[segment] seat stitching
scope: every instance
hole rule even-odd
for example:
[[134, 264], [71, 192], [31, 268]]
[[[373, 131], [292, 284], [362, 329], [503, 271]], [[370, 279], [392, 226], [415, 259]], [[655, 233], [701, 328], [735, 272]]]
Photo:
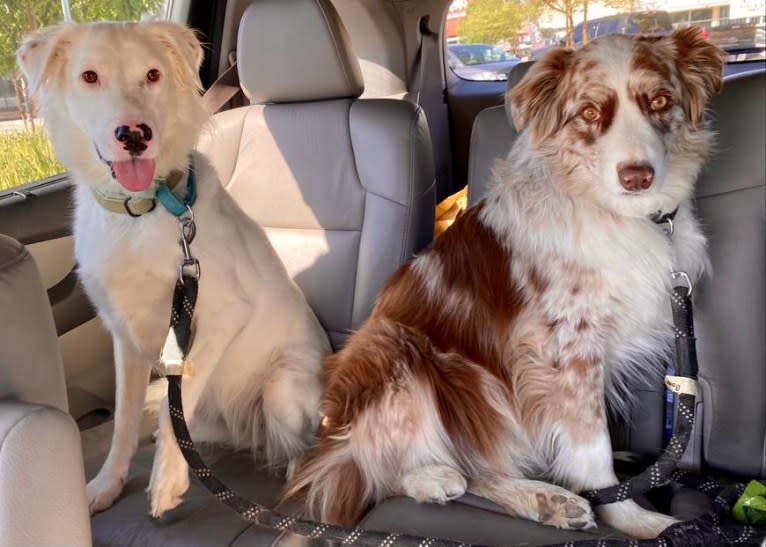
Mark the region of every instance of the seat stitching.
[[349, 103], [347, 113], [347, 121], [348, 135], [356, 178], [357, 183], [363, 190], [365, 194], [362, 204], [363, 208], [361, 225], [359, 231], [360, 236], [358, 240], [355, 265], [353, 296], [348, 324], [349, 330], [353, 322], [357, 299], [357, 292], [359, 272], [360, 253], [362, 244], [367, 205], [368, 194], [370, 193], [363, 183], [358, 166], [353, 136], [351, 130], [351, 110], [358, 101], [352, 100]]
[[407, 205], [407, 217], [404, 226], [403, 234], [400, 252], [400, 263], [404, 262], [408, 257], [406, 256], [408, 239], [410, 231], [410, 225], [414, 212], [415, 204], [413, 203], [414, 199], [415, 165], [414, 140], [414, 131], [418, 121], [422, 108], [418, 105], [414, 111], [414, 115], [409, 128], [409, 153], [410, 157], [409, 174], [409, 202]]
[[733, 194], [738, 192], [756, 189], [763, 189], [765, 184], [757, 184], [755, 185], [738, 188], [712, 193], [708, 193], [695, 196], [695, 199], [698, 200]]
[[17, 254], [13, 256], [7, 261], [1, 264], [0, 265], [0, 271], [7, 269], [16, 265], [24, 260], [30, 256], [29, 252], [27, 248], [20, 244], [19, 245]]
[[254, 527], [254, 523], [250, 522], [247, 526], [243, 527], [241, 531], [232, 538], [232, 541], [228, 544], [229, 546], [230, 547], [235, 544], [240, 537], [247, 531], [253, 528]]
[[63, 414], [62, 411], [54, 407], [42, 405], [33, 405], [38, 407], [35, 410], [29, 413], [22, 415], [11, 427], [7, 429], [2, 441], [0, 441], [0, 459], [2, 455], [5, 442], [18, 427], [29, 418], [32, 418], [45, 411], [53, 410]]
[[239, 160], [242, 155], [242, 150], [244, 130], [245, 121], [249, 118], [252, 113], [253, 105], [244, 108], [248, 109], [244, 116], [241, 117], [239, 136], [238, 141], [237, 152], [231, 172], [227, 183], [223, 185], [225, 190], [229, 191], [234, 179], [235, 174], [239, 163]]
[[333, 45], [338, 60], [344, 77], [349, 88], [349, 91], [352, 86], [352, 82], [343, 58], [340, 53], [340, 47], [336, 39], [335, 34], [332, 30], [330, 22], [320, 1], [315, 0], [315, 3], [319, 9], [323, 17]]

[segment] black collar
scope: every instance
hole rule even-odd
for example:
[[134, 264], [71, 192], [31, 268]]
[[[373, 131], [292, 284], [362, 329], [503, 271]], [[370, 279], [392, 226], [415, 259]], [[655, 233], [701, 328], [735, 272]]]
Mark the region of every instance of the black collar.
[[678, 211], [678, 206], [675, 209], [663, 215], [660, 210], [656, 212], [651, 215], [650, 218], [654, 223], [659, 224], [664, 224], [670, 221], [671, 222], [673, 221]]

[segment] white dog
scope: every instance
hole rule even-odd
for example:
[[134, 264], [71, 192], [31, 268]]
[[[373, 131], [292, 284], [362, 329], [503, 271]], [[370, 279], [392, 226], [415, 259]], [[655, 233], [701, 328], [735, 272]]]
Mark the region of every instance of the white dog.
[[[616, 484], [604, 403], [605, 395], [618, 404], [613, 387], [626, 377], [634, 380], [651, 375], [652, 364], [667, 356], [673, 341], [670, 304], [671, 270], [683, 270], [696, 280], [706, 266], [705, 242], [690, 206], [694, 183], [713, 138], [701, 119], [708, 98], [722, 87], [723, 52], [700, 38], [700, 29], [691, 28], [663, 37], [606, 36], [575, 52], [557, 48], [535, 63], [508, 97], [520, 138], [496, 171], [496, 184], [485, 200], [462, 216], [421, 255], [398, 271], [380, 295], [372, 316], [339, 353], [328, 358], [320, 443], [295, 476], [287, 495], [307, 490], [309, 513], [330, 522], [353, 524], [368, 506], [387, 496], [398, 494], [444, 503], [468, 490], [496, 501], [512, 515], [572, 530], [595, 525], [590, 505], [575, 492]], [[674, 520], [645, 510], [630, 500], [598, 508], [605, 522], [638, 538], [654, 537]], [[651, 217], [675, 212], [675, 233], [669, 238]]]
[[[159, 204], [147, 213], [158, 182], [177, 180], [174, 192], [182, 197], [186, 190], [186, 173], [193, 167], [198, 185], [198, 197], [193, 209], [198, 231], [191, 248], [203, 267], [195, 316], [193, 345], [188, 357], [193, 370], [183, 381], [184, 405], [193, 435], [202, 422], [210, 439], [264, 450], [268, 464], [283, 465], [295, 460], [310, 441], [317, 425], [321, 358], [329, 349], [326, 335], [257, 223], [248, 218], [221, 186], [217, 174], [205, 157], [192, 151], [207, 117], [199, 92], [198, 70], [202, 59], [202, 48], [193, 31], [184, 26], [165, 22], [70, 24], [43, 29], [26, 38], [18, 53], [19, 62], [37, 96], [55, 151], [76, 182], [75, 249], [81, 281], [113, 338], [117, 380], [115, 428], [111, 448], [102, 469], [88, 485], [89, 506], [93, 512], [108, 508], [121, 492], [137, 442], [139, 424], [151, 368], [156, 363], [168, 329], [171, 298], [182, 256], [177, 220]], [[176, 506], [189, 485], [188, 468], [176, 444], [164, 400], [149, 491], [153, 517]], [[126, 198], [126, 206], [136, 217], [119, 209]]]

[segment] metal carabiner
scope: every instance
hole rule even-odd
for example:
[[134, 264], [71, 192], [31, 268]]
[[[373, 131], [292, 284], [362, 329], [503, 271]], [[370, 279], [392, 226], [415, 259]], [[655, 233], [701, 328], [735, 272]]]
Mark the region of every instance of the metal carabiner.
[[[193, 257], [189, 259], [185, 259], [179, 266], [179, 281], [183, 284], [184, 275], [188, 275], [193, 278], [199, 280], [201, 273], [200, 264], [197, 259]], [[187, 268], [193, 268], [193, 271], [191, 273], [187, 273]]]
[[[192, 255], [190, 246], [196, 235], [196, 226], [192, 209], [188, 204], [186, 210], [178, 219], [180, 238], [179, 244], [181, 245], [183, 255], [183, 259], [179, 267], [179, 279], [182, 284], [183, 280], [185, 274], [199, 280], [201, 273], [199, 261]], [[192, 272], [187, 273], [189, 268], [193, 268]]]
[[[687, 297], [691, 296], [693, 292], [693, 284], [690, 278], [686, 272], [682, 271], [671, 271], [671, 277], [674, 281], [680, 279], [684, 281], [686, 285], [687, 291]], [[682, 285], [676, 285], [679, 286], [684, 286]]]
[[187, 204], [186, 212], [178, 217], [179, 229], [181, 237], [189, 245], [194, 239], [196, 235], [196, 226], [193, 211]]
[[668, 228], [663, 228], [663, 230], [666, 236], [672, 236], [674, 232], [674, 227], [673, 220], [669, 217], [664, 220], [668, 224]]

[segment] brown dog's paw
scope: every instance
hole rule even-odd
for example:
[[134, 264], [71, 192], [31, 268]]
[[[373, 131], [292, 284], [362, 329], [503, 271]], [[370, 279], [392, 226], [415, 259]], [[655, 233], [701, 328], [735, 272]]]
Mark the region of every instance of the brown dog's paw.
[[596, 527], [592, 509], [588, 501], [576, 495], [546, 492], [538, 492], [536, 496], [538, 506], [539, 522], [562, 529], [577, 530], [582, 530]]

